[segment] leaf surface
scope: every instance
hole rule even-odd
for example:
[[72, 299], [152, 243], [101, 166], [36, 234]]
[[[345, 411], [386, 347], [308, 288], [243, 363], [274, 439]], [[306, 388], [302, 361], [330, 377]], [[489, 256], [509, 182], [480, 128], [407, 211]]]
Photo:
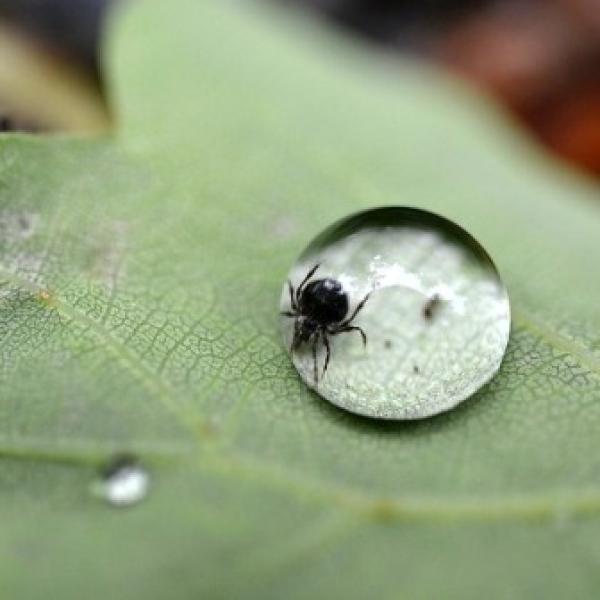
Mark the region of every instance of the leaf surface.
[[[586, 597], [597, 591], [600, 523], [600, 366], [598, 248], [600, 213], [595, 188], [540, 156], [525, 141], [507, 131], [505, 119], [455, 83], [409, 64], [388, 64], [317, 26], [252, 7], [178, 0], [132, 4], [111, 19], [106, 65], [119, 124], [117, 134], [105, 139], [3, 137], [0, 149], [0, 336], [2, 350], [0, 448], [1, 581], [8, 597], [105, 598], [270, 597]], [[307, 242], [334, 219], [369, 206], [403, 203], [439, 212], [465, 226], [490, 252], [509, 287], [514, 315], [512, 340], [500, 374], [487, 388], [455, 411], [420, 423], [378, 423], [342, 413], [306, 390], [278, 341], [277, 302], [285, 272]], [[154, 485], [146, 502], [125, 512], [109, 509], [88, 493], [96, 465], [118, 450], [138, 453], [151, 470]]]

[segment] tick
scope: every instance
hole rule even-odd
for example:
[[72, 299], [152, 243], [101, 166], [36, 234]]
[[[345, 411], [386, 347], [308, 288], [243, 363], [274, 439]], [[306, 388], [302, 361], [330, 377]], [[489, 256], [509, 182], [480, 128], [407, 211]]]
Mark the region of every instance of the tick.
[[362, 328], [352, 324], [358, 314], [366, 304], [369, 294], [364, 297], [348, 318], [350, 301], [340, 282], [332, 278], [326, 278], [311, 280], [320, 265], [318, 264], [309, 270], [296, 290], [288, 279], [291, 310], [280, 314], [295, 319], [293, 336], [290, 351], [294, 352], [304, 343], [312, 343], [312, 350], [315, 386], [319, 379], [318, 373], [317, 350], [320, 340], [326, 349], [326, 356], [321, 378], [325, 376], [331, 356], [329, 336], [355, 331], [359, 332], [365, 347], [367, 343], [367, 337]]

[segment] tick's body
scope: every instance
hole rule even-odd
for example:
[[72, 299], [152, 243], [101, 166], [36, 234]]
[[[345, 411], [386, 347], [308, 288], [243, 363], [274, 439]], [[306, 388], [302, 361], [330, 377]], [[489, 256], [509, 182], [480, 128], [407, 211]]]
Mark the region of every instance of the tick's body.
[[331, 352], [328, 336], [351, 331], [358, 331], [361, 335], [365, 346], [367, 341], [366, 333], [359, 327], [351, 324], [368, 299], [368, 294], [358, 305], [350, 317], [346, 318], [349, 308], [349, 299], [340, 282], [331, 278], [320, 279], [308, 282], [320, 265], [317, 265], [310, 270], [296, 290], [289, 280], [288, 283], [291, 307], [291, 311], [286, 311], [281, 314], [295, 319], [291, 351], [295, 351], [301, 344], [311, 342], [314, 365], [314, 374], [315, 386], [318, 382], [317, 347], [321, 338], [326, 350], [326, 358], [323, 370], [323, 377], [329, 364]]

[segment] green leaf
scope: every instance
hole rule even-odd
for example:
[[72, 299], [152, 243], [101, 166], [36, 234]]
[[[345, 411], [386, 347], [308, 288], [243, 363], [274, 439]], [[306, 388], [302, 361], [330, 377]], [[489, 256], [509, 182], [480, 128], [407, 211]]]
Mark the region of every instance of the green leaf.
[[[120, 125], [116, 136], [104, 139], [3, 136], [0, 147], [0, 333], [2, 393], [0, 431], [0, 585], [6, 598], [287, 598], [344, 597], [471, 598], [592, 597], [598, 591], [600, 550], [600, 319], [597, 306], [600, 217], [596, 188], [540, 155], [478, 97], [419, 65], [387, 63], [314, 24], [238, 3], [156, 2], [133, 3], [111, 19], [106, 68]], [[288, 267], [310, 238], [333, 220], [364, 207], [404, 203], [440, 212], [468, 229], [492, 254], [509, 287], [514, 315], [512, 342], [501, 372], [485, 390], [453, 412], [420, 422], [382, 423], [354, 417], [330, 406], [303, 387], [278, 341], [277, 300]], [[118, 450], [137, 452], [151, 471], [152, 488], [146, 502], [127, 510], [110, 509], [88, 492], [98, 464]]]

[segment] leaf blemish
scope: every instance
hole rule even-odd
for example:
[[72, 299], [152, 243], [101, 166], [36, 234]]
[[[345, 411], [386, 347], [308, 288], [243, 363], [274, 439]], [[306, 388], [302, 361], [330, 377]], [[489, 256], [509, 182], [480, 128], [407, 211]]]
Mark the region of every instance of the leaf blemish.
[[48, 289], [43, 289], [38, 292], [37, 296], [40, 301], [46, 305], [54, 307], [55, 305], [55, 295]]
[[30, 251], [26, 242], [39, 231], [41, 220], [39, 214], [28, 211], [6, 211], [0, 211], [0, 247], [1, 253], [0, 267], [10, 273], [17, 274], [25, 280], [32, 283], [40, 284], [40, 273], [43, 262], [42, 257]]
[[4, 211], [0, 213], [0, 239], [9, 246], [21, 241], [29, 239], [36, 233], [39, 228], [40, 218], [39, 214], [26, 211], [10, 212], [12, 211]]
[[112, 221], [91, 236], [91, 250], [88, 257], [88, 270], [91, 277], [100, 282], [111, 292], [116, 288], [124, 276], [124, 258], [128, 247], [127, 224], [122, 221]]

